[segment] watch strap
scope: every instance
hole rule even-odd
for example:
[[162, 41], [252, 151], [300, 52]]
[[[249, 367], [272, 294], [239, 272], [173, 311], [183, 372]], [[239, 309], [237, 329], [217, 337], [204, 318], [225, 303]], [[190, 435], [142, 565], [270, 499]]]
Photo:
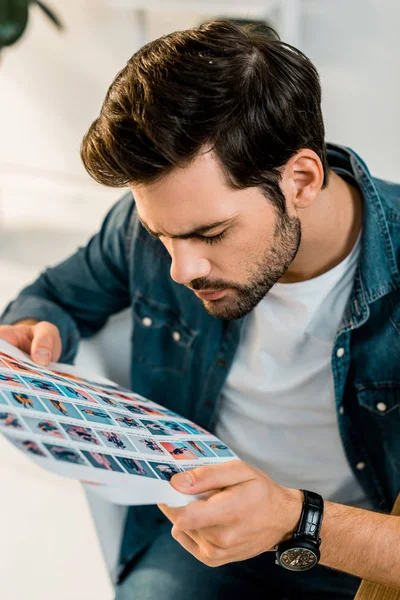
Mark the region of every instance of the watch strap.
[[306, 490], [300, 490], [304, 496], [303, 506], [298, 527], [294, 535], [294, 539], [299, 538], [307, 539], [319, 544], [320, 542], [319, 535], [322, 523], [324, 504], [323, 497], [316, 493]]

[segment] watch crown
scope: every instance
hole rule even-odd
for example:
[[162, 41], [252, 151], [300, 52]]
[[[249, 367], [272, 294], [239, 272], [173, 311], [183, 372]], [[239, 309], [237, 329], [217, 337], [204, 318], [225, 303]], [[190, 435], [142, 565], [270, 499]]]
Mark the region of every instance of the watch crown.
[[275, 564], [278, 565], [279, 565], [278, 561], [276, 560], [275, 559]]

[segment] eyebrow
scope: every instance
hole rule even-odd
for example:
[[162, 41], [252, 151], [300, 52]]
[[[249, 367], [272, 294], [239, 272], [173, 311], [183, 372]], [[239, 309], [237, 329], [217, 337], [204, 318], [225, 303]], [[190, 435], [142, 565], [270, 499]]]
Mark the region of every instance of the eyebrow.
[[152, 231], [146, 222], [144, 221], [138, 216], [139, 221], [146, 230], [152, 237], [157, 238], [163, 235], [172, 239], [185, 239], [183, 240], [194, 238], [203, 235], [211, 230], [220, 226], [232, 224], [237, 215], [229, 218], [222, 221], [218, 221], [202, 225], [186, 232], [185, 233], [175, 234], [160, 233]]

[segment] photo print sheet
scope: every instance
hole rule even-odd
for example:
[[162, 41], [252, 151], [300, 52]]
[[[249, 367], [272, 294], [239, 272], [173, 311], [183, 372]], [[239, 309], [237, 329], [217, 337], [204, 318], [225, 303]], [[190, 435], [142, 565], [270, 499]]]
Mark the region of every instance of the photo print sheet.
[[174, 474], [203, 465], [214, 464], [238, 458], [224, 443], [201, 427], [168, 409], [87, 371], [59, 363], [53, 363], [47, 368], [35, 364], [23, 352], [0, 340], [0, 433], [12, 444], [41, 466], [60, 475], [69, 477], [90, 485], [95, 492], [113, 502], [128, 505], [164, 503], [177, 506], [186, 504], [195, 498], [173, 490], [169, 481]]

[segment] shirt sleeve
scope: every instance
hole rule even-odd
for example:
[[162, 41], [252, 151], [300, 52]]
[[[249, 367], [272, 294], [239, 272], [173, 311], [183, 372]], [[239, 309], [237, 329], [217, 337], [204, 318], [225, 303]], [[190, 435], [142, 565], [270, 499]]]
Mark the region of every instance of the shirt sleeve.
[[92, 237], [86, 246], [78, 249], [72, 256], [55, 266], [47, 269], [31, 284], [24, 288], [8, 306], [0, 317], [0, 324], [13, 324], [20, 320], [29, 318], [48, 321], [57, 326], [61, 335], [63, 351], [60, 360], [64, 362], [72, 362], [77, 350], [80, 337], [89, 337], [98, 331], [106, 322], [109, 316], [118, 312], [129, 306], [130, 302], [128, 256], [128, 243], [133, 225], [134, 203], [133, 196], [129, 192], [109, 211], [99, 232]]

